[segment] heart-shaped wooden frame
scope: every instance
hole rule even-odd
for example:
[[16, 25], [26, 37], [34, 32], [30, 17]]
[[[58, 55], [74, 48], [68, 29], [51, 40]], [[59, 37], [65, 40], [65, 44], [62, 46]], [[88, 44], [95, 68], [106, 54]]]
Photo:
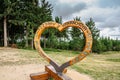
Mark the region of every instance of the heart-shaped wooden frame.
[[[35, 48], [37, 49], [41, 56], [53, 66], [57, 72], [63, 72], [63, 70], [67, 67], [72, 65], [80, 61], [84, 58], [91, 52], [92, 44], [92, 36], [91, 32], [88, 27], [81, 22], [79, 21], [70, 21], [66, 22], [64, 24], [60, 24], [55, 22], [46, 22], [39, 26], [38, 30], [36, 32], [34, 39]], [[56, 63], [49, 57], [47, 55], [43, 50], [40, 45], [40, 41], [41, 35], [44, 31], [45, 29], [50, 28], [55, 28], [59, 30], [60, 32], [69, 27], [74, 27], [82, 30], [85, 36], [85, 40], [86, 40], [84, 49], [83, 50], [79, 55], [70, 60], [66, 62], [60, 66]]]

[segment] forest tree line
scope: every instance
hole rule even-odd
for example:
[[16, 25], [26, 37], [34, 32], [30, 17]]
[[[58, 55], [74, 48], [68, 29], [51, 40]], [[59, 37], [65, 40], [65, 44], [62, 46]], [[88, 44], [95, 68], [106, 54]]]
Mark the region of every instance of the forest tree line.
[[[34, 49], [34, 43], [33, 41], [35, 33], [38, 27], [38, 26], [47, 21], [54, 21], [62, 24], [62, 16], [57, 16], [54, 18], [52, 17], [52, 13], [54, 9], [50, 3], [48, 1], [44, 0], [4, 0], [0, 0], [0, 40], [0, 46], [5, 46], [5, 47], [9, 46], [16, 45], [17, 48], [30, 48]], [[44, 48], [53, 48], [58, 49], [77, 50], [82, 50], [84, 46], [85, 42], [85, 40], [83, 32], [81, 30], [74, 28], [70, 27], [72, 28], [67, 29], [60, 33], [58, 30], [54, 29], [47, 29], [42, 35], [41, 42], [41, 46]], [[120, 51], [120, 40], [115, 40], [111, 39], [108, 37], [100, 37], [100, 31], [95, 25], [95, 23], [93, 19], [91, 17], [85, 24], [88, 26], [92, 33], [93, 39], [93, 44], [92, 51], [95, 52], [99, 53], [105, 51]], [[79, 16], [76, 16], [73, 20], [81, 21], [81, 20]]]

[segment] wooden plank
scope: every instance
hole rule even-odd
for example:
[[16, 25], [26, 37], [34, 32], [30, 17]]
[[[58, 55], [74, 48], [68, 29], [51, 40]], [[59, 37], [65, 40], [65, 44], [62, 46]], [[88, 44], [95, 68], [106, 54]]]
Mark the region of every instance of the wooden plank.
[[30, 74], [31, 80], [48, 80], [49, 78], [48, 72], [38, 72], [40, 73], [36, 73]]

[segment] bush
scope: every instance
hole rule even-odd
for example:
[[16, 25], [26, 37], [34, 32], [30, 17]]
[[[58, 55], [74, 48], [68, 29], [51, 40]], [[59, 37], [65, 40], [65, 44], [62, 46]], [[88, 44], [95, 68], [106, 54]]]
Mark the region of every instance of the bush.
[[69, 42], [69, 48], [72, 50], [77, 50], [82, 51], [85, 43], [84, 44], [84, 40], [81, 39], [77, 37], [75, 38]]
[[46, 46], [47, 44], [47, 48], [57, 48], [58, 44], [58, 40], [56, 36], [52, 34], [49, 38], [48, 36], [47, 42]]
[[23, 40], [21, 41], [16, 43], [18, 48], [25, 48], [25, 40]]
[[65, 49], [68, 50], [69, 48], [69, 42], [61, 41], [60, 40], [58, 47], [56, 48], [60, 49], [64, 49], [63, 50]]

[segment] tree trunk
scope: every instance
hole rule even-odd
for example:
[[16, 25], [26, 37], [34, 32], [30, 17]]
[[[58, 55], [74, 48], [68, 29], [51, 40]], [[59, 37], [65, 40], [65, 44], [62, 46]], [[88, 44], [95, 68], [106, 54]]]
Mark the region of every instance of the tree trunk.
[[33, 27], [32, 26], [32, 31], [31, 35], [32, 35], [31, 45], [32, 49], [34, 49], [34, 45], [33, 40], [34, 42], [34, 35], [33, 37], [34, 33]]
[[33, 42], [34, 40], [32, 38], [31, 43], [32, 49], [34, 49], [34, 43]]
[[28, 27], [26, 27], [26, 43], [25, 47], [28, 47]]
[[44, 43], [44, 48], [46, 48], [46, 39], [44, 35], [43, 39]]
[[8, 46], [7, 39], [7, 19], [5, 15], [4, 18], [4, 47], [7, 47]]

